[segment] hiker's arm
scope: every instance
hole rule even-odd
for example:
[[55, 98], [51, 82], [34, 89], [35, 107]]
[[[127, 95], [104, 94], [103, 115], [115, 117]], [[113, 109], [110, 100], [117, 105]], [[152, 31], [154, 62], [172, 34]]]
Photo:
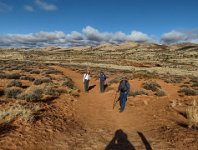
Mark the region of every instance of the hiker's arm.
[[85, 73], [83, 76], [83, 83], [85, 79]]
[[120, 90], [120, 86], [119, 84], [117, 92], [121, 91]]

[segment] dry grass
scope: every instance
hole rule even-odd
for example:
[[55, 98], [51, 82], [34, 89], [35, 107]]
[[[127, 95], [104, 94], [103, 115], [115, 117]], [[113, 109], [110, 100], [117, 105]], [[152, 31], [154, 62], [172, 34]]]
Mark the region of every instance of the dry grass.
[[194, 128], [198, 129], [198, 107], [196, 106], [189, 106], [186, 110], [186, 114], [188, 121], [188, 127], [190, 128]]
[[129, 92], [129, 96], [134, 96], [134, 97], [138, 95], [148, 95], [148, 94], [145, 90], [141, 89], [142, 90], [137, 90], [131, 91]]
[[22, 121], [30, 122], [34, 122], [36, 118], [36, 116], [35, 116], [37, 112], [41, 110], [41, 107], [37, 105], [32, 108], [30, 108], [26, 106], [24, 106], [20, 104], [16, 104], [6, 111], [7, 110], [1, 111], [0, 112], [0, 120], [4, 119], [5, 120], [7, 119], [12, 120], [16, 120], [18, 118], [24, 120]]

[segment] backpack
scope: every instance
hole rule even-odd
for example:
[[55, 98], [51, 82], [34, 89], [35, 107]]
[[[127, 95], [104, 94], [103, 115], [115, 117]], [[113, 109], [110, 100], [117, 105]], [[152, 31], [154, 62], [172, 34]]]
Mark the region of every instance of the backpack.
[[100, 74], [100, 79], [101, 81], [105, 81], [106, 79], [106, 75], [104, 74]]
[[128, 82], [123, 80], [122, 80], [120, 84], [120, 90], [121, 92], [125, 92], [129, 90]]

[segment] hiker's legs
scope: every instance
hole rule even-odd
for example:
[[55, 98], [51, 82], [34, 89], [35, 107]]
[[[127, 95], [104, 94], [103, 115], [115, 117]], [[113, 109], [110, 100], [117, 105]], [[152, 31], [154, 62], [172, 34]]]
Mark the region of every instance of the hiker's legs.
[[100, 81], [100, 92], [104, 92], [104, 81]]
[[88, 85], [89, 87], [88, 83], [89, 81], [88, 80], [84, 80], [84, 89], [86, 93], [88, 90]]
[[125, 92], [121, 93], [120, 99], [121, 105], [120, 112], [123, 112], [124, 110], [127, 98], [127, 93], [123, 93]]

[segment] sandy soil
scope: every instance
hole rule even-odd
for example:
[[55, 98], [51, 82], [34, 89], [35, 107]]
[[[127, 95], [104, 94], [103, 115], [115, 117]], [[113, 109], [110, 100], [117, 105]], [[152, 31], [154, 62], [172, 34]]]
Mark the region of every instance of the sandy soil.
[[[189, 129], [183, 127], [177, 124], [180, 121], [185, 121], [184, 117], [171, 107], [171, 100], [188, 101], [198, 97], [190, 98], [180, 98], [177, 92], [179, 88], [177, 85], [168, 84], [161, 80], [156, 80], [166, 92], [168, 96], [162, 97], [156, 97], [153, 93], [149, 93], [149, 96], [143, 96], [129, 97], [126, 106], [124, 113], [119, 113], [119, 104], [118, 102], [113, 110], [113, 100], [119, 96], [116, 94], [117, 84], [111, 85], [112, 90], [109, 90], [104, 93], [99, 93], [99, 83], [96, 78], [92, 78], [90, 84], [91, 88], [88, 93], [83, 93], [82, 74], [81, 74], [70, 69], [57, 66], [52, 66], [56, 69], [62, 72], [73, 80], [75, 84], [81, 91], [79, 97], [74, 97], [66, 95], [62, 95], [59, 99], [43, 104], [46, 109], [43, 112], [42, 119], [38, 121], [33, 125], [25, 124], [20, 125], [16, 121], [13, 125], [5, 124], [1, 124], [0, 145], [1, 143], [0, 149], [41, 149], [82, 150], [103, 150], [101, 149], [110, 150], [145, 150], [163, 150], [174, 149], [178, 150], [183, 149], [188, 149], [193, 150], [198, 149], [198, 137], [197, 130]], [[130, 81], [133, 89], [141, 89], [141, 84], [144, 80], [135, 79]]]

